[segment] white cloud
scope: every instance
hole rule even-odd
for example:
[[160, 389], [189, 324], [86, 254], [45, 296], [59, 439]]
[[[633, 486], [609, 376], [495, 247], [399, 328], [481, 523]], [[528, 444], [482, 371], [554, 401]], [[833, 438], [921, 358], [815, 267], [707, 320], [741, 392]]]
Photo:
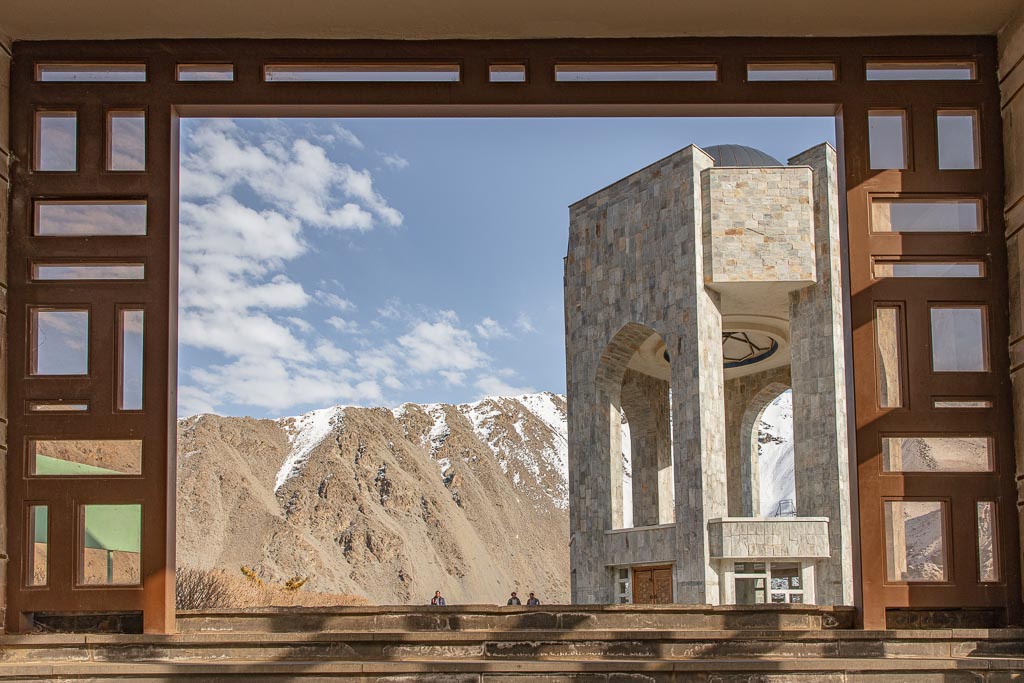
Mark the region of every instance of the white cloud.
[[327, 324], [339, 332], [345, 334], [358, 334], [362, 331], [358, 323], [359, 322], [347, 320], [338, 316], [332, 316], [326, 320]]
[[463, 385], [465, 381], [465, 372], [444, 370], [438, 373], [444, 378], [446, 382], [452, 385], [459, 386]]
[[397, 170], [401, 170], [406, 168], [411, 164], [408, 160], [401, 156], [395, 153], [381, 153], [381, 158], [387, 167]]
[[356, 305], [352, 301], [337, 294], [321, 290], [317, 290], [315, 294], [320, 303], [327, 306], [343, 312], [356, 310]]
[[503, 327], [498, 322], [491, 318], [485, 317], [482, 321], [474, 326], [476, 331], [477, 335], [484, 339], [489, 340], [510, 336], [507, 330]]
[[483, 375], [478, 377], [474, 385], [481, 392], [480, 397], [493, 396], [512, 396], [533, 393], [534, 389], [528, 386], [517, 387], [509, 384], [499, 377], [492, 375]]
[[525, 333], [533, 333], [537, 331], [536, 327], [534, 326], [530, 316], [524, 312], [518, 315], [515, 325], [521, 331]]
[[409, 333], [398, 338], [398, 344], [405, 349], [405, 362], [414, 372], [427, 373], [445, 370], [465, 371], [482, 367], [488, 359], [487, 355], [481, 351], [468, 331], [457, 327], [458, 320], [452, 311], [442, 311], [437, 322], [420, 321], [413, 325]]
[[332, 133], [327, 136], [332, 141], [339, 141], [361, 150], [365, 147], [364, 143], [360, 140], [356, 134], [336, 123], [331, 127]]
[[314, 329], [312, 325], [304, 319], [297, 317], [287, 317], [286, 320], [300, 331], [304, 333], [311, 333]]

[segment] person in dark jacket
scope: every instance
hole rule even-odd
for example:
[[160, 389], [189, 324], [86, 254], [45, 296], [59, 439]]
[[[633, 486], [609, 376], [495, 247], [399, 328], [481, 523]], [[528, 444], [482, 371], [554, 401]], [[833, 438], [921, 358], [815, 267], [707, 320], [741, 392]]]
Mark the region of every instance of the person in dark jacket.
[[441, 591], [437, 590], [435, 594], [430, 603], [433, 606], [446, 606], [446, 599], [442, 596]]
[[518, 606], [522, 604], [520, 600], [517, 596], [516, 592], [513, 591], [510, 597], [507, 602], [508, 607], [513, 605]]
[[534, 592], [530, 592], [527, 604], [529, 606], [539, 606], [541, 603], [538, 598], [536, 598]]

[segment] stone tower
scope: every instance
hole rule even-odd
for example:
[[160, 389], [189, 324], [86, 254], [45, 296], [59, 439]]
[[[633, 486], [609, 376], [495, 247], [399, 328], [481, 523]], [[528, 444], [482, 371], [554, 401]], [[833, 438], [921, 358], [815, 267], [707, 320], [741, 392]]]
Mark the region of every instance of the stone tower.
[[[698, 604], [781, 602], [852, 604], [851, 522], [836, 155], [825, 143], [794, 157], [786, 167], [758, 150], [730, 145], [707, 150], [689, 146], [573, 204], [565, 272], [565, 296], [570, 476], [570, 557], [574, 603], [667, 602]], [[792, 388], [796, 501], [766, 518], [760, 515], [757, 428], [764, 408], [781, 392]], [[631, 511], [623, 510], [623, 424], [628, 424], [632, 487]]]

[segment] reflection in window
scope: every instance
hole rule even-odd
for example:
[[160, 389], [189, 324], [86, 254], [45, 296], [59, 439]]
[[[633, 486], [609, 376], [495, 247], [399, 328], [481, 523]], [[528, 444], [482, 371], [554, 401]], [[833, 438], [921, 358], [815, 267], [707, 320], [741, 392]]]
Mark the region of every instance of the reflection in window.
[[812, 63], [797, 63], [752, 63], [747, 66], [747, 80], [752, 82], [761, 81], [835, 81], [835, 64], [830, 62]]
[[882, 438], [883, 469], [887, 472], [986, 472], [992, 470], [992, 441], [986, 437], [934, 436], [896, 436]]
[[119, 410], [141, 410], [143, 406], [143, 342], [144, 310], [131, 310], [120, 310], [120, 362]]
[[76, 401], [63, 401], [56, 400], [52, 401], [30, 401], [27, 409], [31, 412], [83, 412], [88, 410], [88, 403]]
[[895, 582], [941, 582], [947, 579], [945, 503], [938, 501], [886, 501], [884, 505], [886, 548], [887, 580]]
[[141, 583], [142, 506], [137, 504], [120, 505], [85, 505], [80, 508], [79, 585], [137, 585]]
[[979, 261], [962, 261], [958, 262], [948, 261], [888, 261], [878, 260], [873, 263], [873, 277], [878, 278], [976, 278], [985, 277], [984, 264]]
[[879, 408], [897, 408], [903, 406], [902, 395], [901, 329], [902, 327], [901, 310], [898, 306], [877, 306], [875, 318], [875, 339]]
[[113, 171], [144, 171], [146, 166], [145, 160], [146, 152], [146, 119], [144, 111], [113, 111], [108, 114], [108, 145], [107, 168]]
[[143, 264], [71, 264], [46, 263], [33, 263], [32, 268], [32, 279], [38, 281], [95, 280], [142, 280], [145, 276], [145, 269]]
[[996, 582], [1000, 580], [998, 563], [997, 542], [996, 504], [992, 501], [979, 501], [976, 505], [979, 576], [979, 582]]
[[931, 318], [932, 366], [935, 372], [980, 372], [988, 370], [987, 336], [987, 318], [984, 306], [934, 306], [930, 308]]
[[872, 229], [876, 232], [980, 232], [982, 228], [981, 201], [977, 199], [941, 199], [931, 200], [877, 197], [872, 200]]
[[870, 168], [879, 170], [888, 169], [907, 169], [907, 144], [906, 115], [904, 111], [898, 110], [875, 110], [869, 112], [869, 146]]
[[75, 171], [77, 167], [77, 116], [75, 112], [39, 112], [36, 119], [35, 158], [34, 168], [38, 171]]
[[37, 439], [29, 442], [30, 461], [32, 465], [32, 474], [36, 476], [108, 476], [137, 475], [141, 474], [142, 458], [142, 440], [77, 440]]
[[42, 82], [144, 82], [146, 78], [146, 68], [144, 64], [94, 64], [72, 63], [45, 63], [36, 65], [36, 80]]
[[489, 66], [489, 82], [526, 82], [526, 66], [523, 64], [495, 64]]
[[986, 409], [992, 407], [992, 401], [985, 399], [976, 399], [962, 398], [958, 399], [952, 398], [933, 399], [933, 407], [937, 409]]
[[28, 586], [45, 586], [48, 581], [48, 506], [42, 505], [30, 505], [28, 509], [28, 532], [27, 536], [30, 544], [28, 568], [26, 582]]
[[177, 80], [184, 82], [200, 82], [204, 81], [225, 82], [229, 82], [234, 80], [234, 68], [232, 64], [179, 64], [177, 67]]
[[35, 205], [36, 215], [34, 234], [40, 236], [140, 236], [147, 234], [147, 206], [144, 200], [130, 200], [128, 201], [37, 201]]
[[944, 170], [967, 169], [976, 169], [980, 167], [980, 151], [977, 112], [973, 110], [940, 110], [937, 114], [937, 121], [939, 168]]
[[583, 63], [581, 64], [557, 64], [555, 70], [555, 80], [559, 82], [631, 82], [654, 81], [717, 81], [717, 66], [712, 64], [668, 63], [663, 64], [647, 63]]
[[370, 63], [274, 64], [266, 65], [264, 71], [266, 82], [458, 82], [462, 76], [459, 64], [395, 63]]
[[30, 373], [34, 375], [88, 375], [88, 348], [89, 312], [82, 310], [40, 309], [31, 310], [31, 336]]
[[976, 68], [974, 62], [942, 61], [925, 61], [921, 62], [868, 62], [866, 69], [866, 79], [870, 81], [891, 80], [974, 80]]

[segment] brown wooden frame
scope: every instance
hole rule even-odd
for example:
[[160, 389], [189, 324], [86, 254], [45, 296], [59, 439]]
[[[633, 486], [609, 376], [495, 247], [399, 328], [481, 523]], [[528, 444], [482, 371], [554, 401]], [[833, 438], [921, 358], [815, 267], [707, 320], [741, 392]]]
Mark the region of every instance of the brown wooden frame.
[[[860, 580], [864, 626], [884, 627], [887, 607], [990, 607], [1014, 622], [1020, 613], [1020, 575], [1007, 340], [1008, 291], [1003, 226], [1002, 148], [994, 37], [829, 39], [676, 39], [405, 42], [401, 41], [180, 40], [15, 43], [12, 79], [12, 202], [9, 241], [10, 301], [8, 519], [22, 520], [26, 502], [50, 503], [50, 585], [45, 589], [23, 587], [24, 525], [14, 522], [9, 531], [8, 629], [24, 628], [24, 615], [39, 611], [143, 610], [146, 631], [174, 631], [174, 573], [178, 116], [542, 116], [836, 115], [844, 174], [848, 299], [850, 303], [857, 448], [851, 480], [859, 502]], [[73, 507], [85, 502], [141, 502], [144, 506], [143, 587], [74, 589], [72, 578]], [[881, 501], [893, 496], [948, 498], [952, 506], [952, 583], [939, 586], [885, 585]], [[992, 409], [963, 411], [955, 430], [992, 434], [997, 441], [996, 472], [982, 475], [881, 474], [878, 434], [904, 429], [939, 434], [950, 430], [949, 410], [933, 410], [930, 396], [992, 396]], [[935, 375], [920, 364], [928, 330], [919, 308], [937, 296], [945, 301], [979, 301], [989, 306], [991, 372], [955, 377]], [[35, 479], [25, 476], [25, 440], [38, 436], [90, 438], [140, 437], [145, 441], [142, 477]], [[869, 232], [870, 193], [968, 193], [985, 199], [986, 231], [977, 235], [882, 235]], [[25, 373], [28, 306], [74, 304], [91, 306], [90, 376], [84, 378], [35, 378]], [[34, 198], [144, 198], [148, 199], [149, 230], [146, 237], [36, 238], [31, 233]], [[265, 83], [264, 64], [331, 62], [459, 63], [462, 80], [451, 83]], [[907, 313], [908, 383], [904, 408], [884, 411], [876, 408], [873, 303], [902, 301]], [[117, 305], [137, 305], [145, 309], [145, 410], [133, 413], [115, 411], [111, 354]], [[719, 74], [715, 82], [555, 82], [557, 63], [715, 63]], [[936, 108], [968, 108], [980, 111], [981, 170], [938, 172], [934, 114]], [[32, 172], [33, 119], [41, 108], [78, 112], [78, 172]], [[870, 278], [873, 255], [987, 257], [987, 278], [944, 282]], [[146, 262], [143, 282], [30, 282], [31, 260], [88, 258]], [[911, 158], [905, 171], [871, 171], [868, 166], [867, 110], [907, 109]], [[146, 110], [147, 171], [140, 173], [104, 170], [107, 110]], [[983, 585], [971, 580], [975, 551], [961, 548], [975, 534], [963, 512], [978, 498], [998, 501], [1001, 582]], [[925, 59], [974, 61], [979, 78], [972, 81], [866, 81], [867, 60], [920, 61]], [[147, 80], [141, 83], [35, 82], [36, 62], [146, 64]], [[835, 82], [747, 82], [747, 63], [833, 62]], [[177, 82], [176, 66], [203, 64], [234, 64], [232, 82]], [[28, 400], [86, 398], [91, 409], [85, 414], [28, 413]], [[490, 64], [526, 64], [526, 82], [489, 83]]]

